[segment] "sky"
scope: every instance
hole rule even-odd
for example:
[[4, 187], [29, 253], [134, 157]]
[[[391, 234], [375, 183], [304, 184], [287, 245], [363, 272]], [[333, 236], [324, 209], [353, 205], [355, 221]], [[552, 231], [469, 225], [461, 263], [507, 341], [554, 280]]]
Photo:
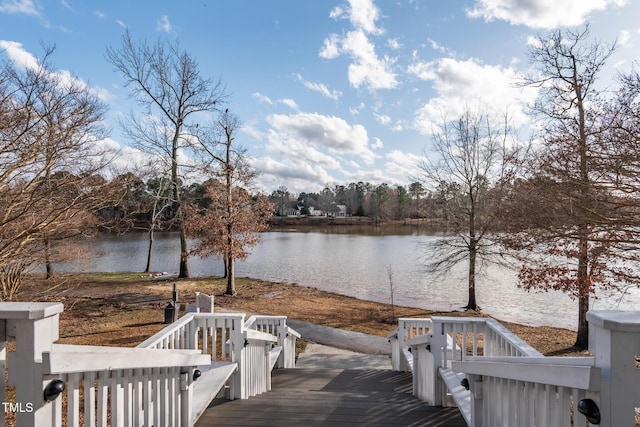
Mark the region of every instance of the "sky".
[[138, 154], [119, 130], [116, 118], [135, 108], [120, 76], [104, 58], [107, 46], [118, 48], [126, 28], [135, 40], [176, 41], [197, 60], [202, 76], [221, 80], [230, 96], [226, 107], [243, 121], [235, 142], [245, 148], [253, 166], [259, 173], [255, 187], [268, 193], [282, 186], [294, 194], [361, 181], [405, 186], [418, 175], [417, 165], [428, 152], [432, 133], [445, 117], [456, 117], [466, 108], [481, 108], [496, 115], [509, 111], [514, 127], [527, 127], [526, 105], [536, 97], [535, 89], [516, 84], [533, 70], [526, 51], [534, 38], [555, 29], [580, 27], [589, 23], [593, 40], [609, 43], [617, 40], [618, 47], [602, 77], [612, 82], [616, 72], [628, 72], [640, 55], [640, 2], [629, 0], [337, 0], [312, 1], [286, 0], [181, 1], [61, 0], [0, 0], [0, 58], [27, 65], [43, 54], [43, 45], [56, 47], [52, 62], [59, 70], [85, 82], [110, 108], [105, 120], [112, 131], [106, 144], [119, 150], [118, 165], [132, 164]]

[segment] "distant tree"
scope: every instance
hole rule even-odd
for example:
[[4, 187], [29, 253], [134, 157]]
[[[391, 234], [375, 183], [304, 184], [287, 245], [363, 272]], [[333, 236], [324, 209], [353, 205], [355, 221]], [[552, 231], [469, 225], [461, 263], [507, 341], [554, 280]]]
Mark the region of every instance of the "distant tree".
[[389, 188], [388, 184], [384, 183], [375, 187], [372, 193], [370, 198], [371, 202], [371, 216], [377, 219], [386, 219], [388, 216], [385, 210], [385, 207], [388, 202], [390, 198], [389, 193]]
[[291, 196], [286, 186], [280, 186], [278, 189], [273, 191], [269, 198], [270, 202], [273, 203], [276, 208], [276, 214], [282, 216], [286, 216], [286, 212], [290, 206]]
[[188, 52], [181, 50], [177, 43], [166, 45], [159, 41], [152, 46], [144, 42], [135, 43], [127, 30], [122, 38], [122, 45], [117, 49], [109, 47], [106, 53], [106, 58], [122, 75], [131, 94], [145, 110], [138, 115], [133, 113], [122, 124], [123, 131], [137, 147], [153, 156], [170, 170], [172, 197], [178, 221], [180, 236], [180, 254], [179, 277], [188, 277], [188, 250], [186, 234], [182, 224], [181, 179], [185, 165], [180, 164], [181, 155], [187, 155], [194, 147], [194, 135], [199, 132], [199, 120], [208, 113], [216, 112], [226, 97], [221, 82], [201, 77], [196, 60]]
[[326, 214], [332, 210], [332, 207], [335, 203], [335, 196], [331, 188], [327, 186], [320, 192], [317, 202], [318, 201], [320, 209]]
[[442, 238], [436, 244], [436, 255], [429, 265], [430, 271], [438, 273], [447, 272], [460, 262], [466, 260], [468, 265], [468, 302], [465, 309], [478, 310], [476, 298], [476, 281], [478, 270], [479, 258], [490, 258], [490, 250], [493, 245], [488, 233], [497, 230], [498, 209], [495, 204], [499, 200], [504, 183], [509, 182], [519, 166], [523, 154], [522, 149], [506, 118], [501, 126], [494, 127], [491, 119], [486, 113], [474, 113], [468, 110], [456, 120], [443, 122], [442, 131], [435, 131], [432, 137], [431, 153], [424, 155], [419, 167], [423, 175], [425, 184], [444, 194], [443, 206], [451, 220], [447, 222], [451, 231], [455, 233], [455, 238]]
[[410, 199], [409, 193], [405, 187], [401, 185], [397, 185], [395, 189], [396, 197], [397, 208], [396, 217], [398, 219], [402, 219], [406, 218], [407, 214], [407, 209], [409, 205]]
[[411, 197], [414, 201], [414, 211], [416, 218], [418, 215], [420, 202], [420, 198], [424, 196], [426, 192], [422, 183], [418, 181], [413, 181], [409, 186], [409, 193]]
[[239, 119], [226, 110], [210, 130], [210, 134], [201, 134], [200, 142], [212, 160], [210, 172], [216, 177], [205, 183], [205, 196], [209, 202], [206, 208], [191, 205], [188, 210], [188, 219], [185, 224], [189, 234], [200, 239], [193, 252], [202, 257], [217, 255], [224, 261], [227, 280], [226, 294], [235, 296], [235, 261], [244, 259], [249, 255], [248, 248], [255, 246], [260, 241], [260, 232], [268, 228], [268, 220], [272, 215], [274, 207], [264, 195], [252, 197], [248, 190], [255, 179], [256, 173], [250, 166], [244, 151], [234, 143], [235, 134], [240, 126]]
[[521, 185], [519, 194], [514, 194], [519, 207], [512, 217], [521, 221], [509, 243], [525, 259], [519, 275], [521, 285], [526, 289], [558, 289], [578, 299], [578, 328], [575, 346], [587, 349], [589, 336], [586, 315], [590, 305], [590, 296], [603, 289], [620, 289], [629, 284], [639, 285], [640, 278], [634, 271], [639, 260], [637, 250], [640, 239], [638, 219], [637, 193], [633, 189], [638, 181], [638, 158], [640, 154], [637, 143], [638, 116], [624, 114], [625, 107], [638, 92], [627, 86], [617, 100], [611, 103], [603, 102], [603, 92], [598, 90], [596, 80], [616, 46], [589, 41], [589, 27], [578, 30], [554, 31], [531, 45], [530, 56], [539, 73], [529, 78], [526, 83], [540, 87], [541, 95], [534, 111], [541, 120], [542, 145], [533, 165], [534, 177]]

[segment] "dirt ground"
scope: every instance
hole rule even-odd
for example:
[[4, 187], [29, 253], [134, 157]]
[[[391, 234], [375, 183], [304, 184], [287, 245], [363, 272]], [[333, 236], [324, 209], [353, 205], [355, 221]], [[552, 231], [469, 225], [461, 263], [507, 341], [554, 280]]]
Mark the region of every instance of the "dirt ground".
[[[428, 317], [433, 315], [454, 316], [484, 316], [480, 312], [436, 312], [425, 309], [401, 307], [361, 300], [304, 286], [247, 279], [236, 279], [236, 296], [223, 295], [227, 285], [224, 279], [214, 278], [176, 279], [172, 277], [157, 277], [136, 273], [118, 274], [85, 274], [59, 275], [56, 279], [48, 280], [38, 276], [28, 276], [17, 299], [23, 301], [56, 301], [64, 304], [60, 328], [61, 343], [126, 346], [134, 346], [164, 327], [164, 309], [172, 296], [173, 283], [177, 283], [178, 301], [182, 304], [195, 301], [195, 291], [215, 295], [216, 309], [254, 314], [279, 315], [329, 326], [371, 334], [385, 336], [397, 326], [394, 320], [400, 317]], [[545, 355], [580, 355], [572, 346], [575, 339], [575, 332], [559, 328], [527, 326], [502, 322], [508, 328]]]

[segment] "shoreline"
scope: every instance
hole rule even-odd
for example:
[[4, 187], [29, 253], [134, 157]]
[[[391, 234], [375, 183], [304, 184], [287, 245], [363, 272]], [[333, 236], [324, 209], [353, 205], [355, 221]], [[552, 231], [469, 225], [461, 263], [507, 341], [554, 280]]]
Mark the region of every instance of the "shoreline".
[[[549, 327], [570, 330], [568, 331], [577, 332], [577, 326], [559, 325], [544, 321], [550, 317], [541, 317], [539, 320], [523, 321], [519, 319], [510, 319], [508, 315], [504, 316], [496, 315], [488, 311], [484, 311], [480, 305], [480, 312], [501, 322], [518, 324], [531, 327]], [[437, 306], [427, 306], [409, 303], [410, 297], [394, 296], [395, 306], [414, 309], [423, 309], [431, 312], [450, 313], [466, 312], [465, 306], [455, 306], [454, 304]], [[382, 299], [368, 298], [364, 298], [344, 292], [323, 289], [315, 285], [303, 284], [296, 282], [289, 282], [285, 280], [272, 280], [246, 276], [244, 279], [283, 284], [293, 286], [299, 286], [316, 289], [321, 292], [333, 293], [347, 297], [379, 304], [391, 305], [389, 301], [383, 301]]]
[[[164, 327], [164, 308], [171, 299], [173, 283], [177, 283], [179, 303], [194, 302], [196, 291], [215, 296], [214, 306], [226, 311], [288, 316], [288, 318], [340, 329], [385, 337], [397, 327], [397, 319], [401, 317], [429, 317], [433, 315], [460, 317], [489, 317], [485, 312], [439, 311], [374, 302], [300, 285], [238, 277], [236, 284], [237, 296], [224, 295], [227, 280], [217, 277], [207, 277], [180, 279], [170, 276], [155, 277], [140, 273], [80, 274], [60, 274], [53, 283], [42, 276], [27, 277], [18, 301], [61, 301], [66, 307], [61, 315], [61, 342], [76, 344], [134, 346]], [[572, 348], [576, 332], [563, 328], [546, 326], [534, 327], [496, 319], [543, 354], [554, 355], [579, 354]]]

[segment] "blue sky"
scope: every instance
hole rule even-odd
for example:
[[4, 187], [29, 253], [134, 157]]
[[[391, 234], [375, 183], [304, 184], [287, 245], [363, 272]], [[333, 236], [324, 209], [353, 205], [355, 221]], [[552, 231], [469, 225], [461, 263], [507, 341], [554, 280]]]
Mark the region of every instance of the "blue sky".
[[258, 188], [269, 192], [283, 185], [294, 193], [358, 181], [407, 185], [430, 141], [429, 134], [444, 116], [455, 117], [466, 106], [477, 106], [499, 114], [508, 109], [516, 126], [526, 126], [523, 104], [535, 98], [535, 91], [514, 85], [523, 74], [531, 71], [525, 52], [532, 38], [551, 29], [591, 24], [592, 38], [607, 42], [618, 40], [619, 46], [602, 79], [609, 83], [617, 71], [628, 71], [640, 55], [640, 3], [626, 0], [461, 0], [457, 1], [397, 0], [348, 0], [302, 1], [298, 0], [166, 1], [0, 0], [0, 55], [24, 65], [43, 52], [40, 44], [55, 45], [54, 66], [88, 83], [111, 108], [107, 119], [113, 131], [107, 144], [121, 149], [120, 166], [132, 161], [137, 155], [120, 133], [114, 118], [130, 111], [131, 105], [121, 79], [104, 57], [106, 46], [117, 47], [126, 27], [135, 39], [176, 40], [198, 60], [202, 75], [222, 80], [231, 96], [228, 107], [244, 122], [236, 141], [245, 148], [259, 174]]

